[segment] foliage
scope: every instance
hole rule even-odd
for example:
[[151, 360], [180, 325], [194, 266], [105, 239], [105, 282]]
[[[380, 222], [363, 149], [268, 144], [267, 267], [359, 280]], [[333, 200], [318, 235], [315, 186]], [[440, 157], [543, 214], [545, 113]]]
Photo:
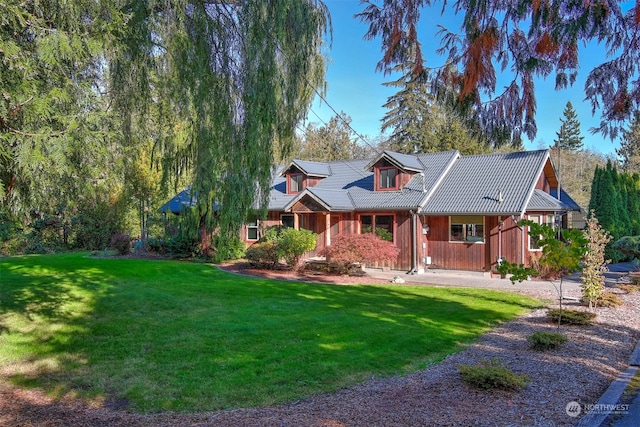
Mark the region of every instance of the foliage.
[[[562, 287], [564, 275], [581, 270], [581, 260], [587, 249], [587, 239], [581, 230], [573, 229], [560, 229], [560, 239], [556, 230], [545, 224], [539, 224], [530, 220], [521, 220], [517, 224], [522, 227], [528, 226], [530, 236], [540, 236], [538, 243], [542, 250], [542, 254], [538, 262], [540, 266], [545, 268], [546, 272], [560, 277], [558, 296], [560, 307], [558, 312], [562, 313]], [[503, 261], [498, 270], [502, 275], [512, 274], [511, 282], [526, 280], [528, 276], [537, 275], [539, 272], [532, 268]], [[561, 313], [558, 318], [558, 329], [561, 325]]]
[[563, 112], [563, 118], [560, 119], [561, 123], [560, 129], [556, 132], [557, 138], [554, 142], [559, 149], [563, 150], [576, 151], [582, 148], [584, 137], [580, 135], [580, 123], [577, 117], [577, 114], [571, 102], [568, 101]]
[[105, 64], [104, 48], [116, 46], [112, 42], [124, 24], [126, 13], [113, 2], [97, 2], [86, 0], [79, 0], [72, 2], [2, 2], [0, 37], [2, 97], [0, 97], [0, 203], [12, 212], [27, 215], [33, 210], [40, 216], [59, 215], [63, 210], [70, 217], [78, 212], [70, 212], [80, 197], [110, 188], [117, 169], [112, 161], [118, 154], [116, 147], [121, 142], [118, 138], [108, 106], [102, 93]]
[[[323, 37], [330, 25], [327, 8], [318, 0], [289, 0], [274, 2], [255, 0], [236, 2], [205, 2], [152, 0], [130, 10], [131, 15], [124, 29], [126, 43], [115, 54], [112, 61], [109, 88], [113, 94], [115, 106], [126, 124], [135, 120], [157, 124], [156, 134], [146, 131], [157, 142], [154, 148], [163, 162], [165, 179], [175, 181], [185, 169], [192, 169], [192, 191], [197, 197], [195, 209], [197, 220], [186, 224], [200, 233], [204, 253], [207, 249], [207, 239], [214, 230], [221, 235], [219, 245], [224, 245], [237, 235], [244, 220], [255, 207], [266, 208], [276, 155], [285, 155], [290, 151], [296, 125], [304, 119], [316, 89], [321, 87], [324, 78]], [[128, 137], [132, 129], [124, 126], [123, 134]]]
[[623, 170], [629, 173], [640, 173], [640, 110], [636, 110], [633, 115], [632, 119], [630, 120], [628, 129], [623, 129], [621, 133], [620, 143], [620, 147], [616, 149], [616, 154], [620, 157]]
[[245, 257], [251, 265], [258, 267], [276, 268], [280, 258], [279, 258], [277, 250], [277, 242], [274, 240], [269, 240], [267, 241], [254, 243], [245, 250]]
[[338, 236], [332, 240], [331, 245], [323, 248], [319, 252], [319, 256], [325, 256], [329, 262], [340, 264], [347, 266], [354, 263], [361, 263], [368, 264], [390, 262], [395, 261], [399, 253], [399, 249], [391, 242], [386, 241], [370, 233], [363, 234], [351, 234]]
[[628, 293], [637, 292], [640, 290], [640, 286], [637, 284], [624, 284], [622, 285], [618, 285], [617, 288], [624, 291]]
[[243, 240], [238, 235], [224, 242], [221, 241], [221, 237], [216, 235], [212, 240], [212, 246], [216, 248], [215, 257], [215, 261], [218, 262], [228, 260], [236, 260], [244, 257], [246, 248]]
[[110, 244], [109, 245], [111, 249], [115, 249], [118, 255], [127, 255], [131, 253], [131, 237], [127, 234], [123, 233], [119, 233], [112, 236], [110, 240]]
[[369, 157], [368, 149], [358, 144], [357, 140], [351, 136], [352, 132], [350, 125], [352, 118], [342, 111], [341, 113], [330, 118], [328, 123], [322, 126], [318, 126], [310, 122], [304, 130], [304, 138], [300, 142], [300, 146], [294, 156], [296, 159], [316, 161], [331, 161], [353, 159], [361, 159]]
[[[613, 139], [640, 102], [640, 87], [634, 83], [640, 69], [640, 47], [636, 39], [636, 29], [640, 14], [637, 8], [624, 6], [619, 2], [584, 3], [565, 0], [554, 2], [481, 2], [466, 0], [442, 7], [438, 3], [425, 0], [411, 0], [401, 1], [385, 0], [381, 2], [366, 2], [357, 17], [368, 26], [366, 39], [381, 39], [382, 57], [376, 69], [390, 74], [397, 64], [410, 63], [413, 75], [419, 75], [425, 70], [419, 37], [419, 23], [422, 12], [432, 13], [431, 8], [441, 7], [440, 13], [461, 13], [462, 32], [441, 27], [439, 32], [441, 48], [436, 52], [446, 56], [447, 64], [460, 64], [461, 69], [446, 67], [429, 69], [435, 89], [453, 84], [458, 87], [457, 107], [466, 115], [476, 118], [491, 140], [504, 142], [516, 139], [523, 133], [534, 141], [537, 130], [535, 118], [536, 111], [535, 82], [554, 77], [556, 90], [565, 89], [575, 82], [579, 69], [580, 48], [598, 40], [609, 54], [587, 74], [584, 95], [594, 108], [603, 108], [599, 131]], [[502, 82], [497, 72], [509, 70], [511, 81]]]
[[317, 235], [310, 230], [302, 229], [298, 230], [291, 228], [286, 228], [280, 232], [277, 241], [277, 252], [279, 258], [284, 258], [287, 264], [290, 268], [294, 268], [298, 266], [300, 258], [304, 253], [315, 249], [317, 241]]
[[529, 342], [532, 349], [540, 351], [544, 351], [556, 348], [567, 341], [567, 337], [561, 333], [544, 331], [537, 331], [527, 337], [527, 341]]
[[496, 271], [505, 277], [509, 274], [509, 278], [514, 285], [516, 281], [518, 282], [522, 282], [532, 277], [539, 275], [539, 271], [531, 267], [527, 267], [523, 264], [512, 263], [506, 260], [502, 260], [496, 268]]
[[[522, 295], [483, 289], [462, 289], [422, 286], [332, 286], [244, 277], [226, 273], [210, 265], [172, 261], [93, 257], [76, 254], [0, 258], [2, 276], [0, 306], [3, 330], [0, 339], [0, 368], [6, 380], [27, 388], [38, 388], [55, 398], [71, 394], [94, 402], [96, 396], [116, 395], [128, 400], [130, 411], [146, 413], [211, 411], [244, 407], [257, 407], [298, 400], [363, 382], [372, 377], [406, 375], [444, 359], [498, 324], [540, 306], [540, 302]], [[31, 365], [41, 366], [55, 359], [56, 370], [43, 370], [27, 379], [23, 374]]]
[[[400, 64], [394, 69], [403, 74], [398, 80], [384, 83], [385, 86], [398, 88], [398, 92], [390, 96], [383, 106], [388, 109], [382, 120], [382, 132], [393, 129], [386, 144], [392, 150], [404, 153], [420, 153], [452, 150], [457, 149], [463, 154], [476, 154], [484, 152], [486, 148], [472, 128], [472, 124], [466, 123], [460, 118], [458, 114], [437, 98], [431, 91], [428, 73], [414, 75], [410, 69], [410, 64]], [[451, 87], [452, 92], [456, 91]]]
[[592, 325], [596, 317], [595, 313], [589, 311], [570, 309], [550, 309], [547, 314], [550, 320], [559, 324], [562, 322], [569, 325]]
[[633, 259], [640, 258], [640, 236], [625, 236], [613, 242], [612, 249], [613, 249], [627, 255]]
[[163, 255], [167, 254], [168, 250], [167, 245], [165, 240], [160, 238], [152, 238], [147, 239], [146, 246], [148, 251], [156, 254]]
[[285, 261], [290, 268], [294, 268], [298, 266], [300, 258], [304, 253], [314, 249], [317, 242], [317, 235], [309, 230], [303, 229], [297, 230], [289, 227], [284, 228], [276, 226], [268, 228], [264, 233], [260, 241], [252, 245], [247, 249], [245, 257], [253, 264], [273, 268], [277, 267], [280, 260], [284, 258]]
[[190, 259], [199, 257], [202, 253], [201, 252], [200, 240], [196, 237], [188, 233], [182, 232], [166, 239], [166, 247], [169, 256], [176, 259]]
[[610, 292], [605, 292], [603, 291], [597, 298], [593, 299], [588, 298], [584, 295], [580, 300], [581, 304], [590, 308], [594, 307], [598, 307], [612, 308], [617, 307], [623, 304], [623, 302], [617, 294]]
[[590, 308], [595, 307], [602, 298], [605, 280], [604, 273], [608, 270], [606, 265], [610, 262], [605, 259], [605, 250], [606, 246], [611, 239], [608, 233], [602, 229], [593, 211], [589, 215], [584, 233], [587, 240], [587, 249], [582, 258], [582, 267], [581, 281], [582, 295], [583, 299], [587, 301]]
[[569, 194], [578, 205], [586, 209], [589, 205], [591, 194], [591, 184], [593, 180], [595, 171], [597, 167], [602, 168], [606, 166], [607, 158], [602, 153], [587, 149], [582, 149], [577, 151], [559, 150], [553, 146], [550, 151], [550, 155], [559, 166], [557, 171], [558, 177], [564, 191]]
[[529, 384], [530, 380], [528, 376], [524, 374], [517, 374], [512, 371], [502, 362], [496, 359], [486, 359], [475, 365], [462, 365], [458, 367], [460, 373], [464, 381], [469, 384], [482, 389], [499, 389], [511, 391], [518, 390], [525, 387]]
[[95, 250], [102, 250], [106, 248], [112, 235], [121, 232], [125, 229], [125, 220], [126, 210], [124, 206], [126, 202], [117, 195], [110, 196], [97, 196], [94, 198], [85, 198], [78, 204], [80, 213], [71, 218], [69, 226], [69, 238], [71, 246], [76, 249]]
[[[595, 170], [591, 193], [591, 199], [589, 205], [589, 209], [594, 211], [603, 229], [607, 231], [612, 237], [612, 242], [615, 242], [625, 236], [635, 236], [640, 235], [640, 174], [619, 173], [613, 162], [608, 162], [605, 168], [599, 168]], [[610, 259], [614, 262], [618, 262], [626, 258], [626, 255], [613, 248], [613, 243], [607, 246], [605, 257]]]

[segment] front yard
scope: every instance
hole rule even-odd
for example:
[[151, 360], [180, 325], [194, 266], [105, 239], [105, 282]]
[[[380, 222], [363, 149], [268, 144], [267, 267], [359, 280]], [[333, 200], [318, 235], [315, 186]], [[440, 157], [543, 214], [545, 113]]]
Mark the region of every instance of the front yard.
[[495, 291], [425, 287], [396, 287], [389, 285], [327, 285], [248, 278], [222, 272], [210, 265], [179, 262], [90, 257], [85, 254], [0, 258], [0, 382], [24, 388], [39, 387], [54, 396], [77, 396], [98, 405], [116, 403], [133, 411], [152, 412], [167, 410], [188, 412], [262, 406], [304, 398], [317, 393], [328, 392], [375, 377], [402, 375], [417, 371], [457, 351], [499, 323], [540, 305], [538, 301], [522, 295]]

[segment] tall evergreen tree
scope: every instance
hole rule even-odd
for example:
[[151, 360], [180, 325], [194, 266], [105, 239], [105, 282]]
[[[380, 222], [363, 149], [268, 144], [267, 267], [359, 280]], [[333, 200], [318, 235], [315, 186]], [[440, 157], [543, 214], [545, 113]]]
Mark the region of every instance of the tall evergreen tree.
[[126, 15], [115, 2], [97, 2], [86, 0], [78, 0], [73, 2], [4, 2], [0, 7], [0, 132], [0, 205], [16, 214], [31, 215], [66, 213], [77, 208], [80, 201], [117, 191], [119, 166], [120, 141], [114, 117], [109, 114], [108, 104], [102, 94], [105, 58], [103, 54], [103, 46], [113, 46]]
[[397, 93], [389, 97], [387, 101], [383, 106], [389, 109], [382, 120], [382, 132], [391, 129], [387, 145], [392, 150], [405, 153], [422, 152], [430, 152], [457, 149], [464, 154], [477, 154], [486, 150], [478, 134], [473, 133], [467, 124], [459, 115], [446, 101], [456, 97], [451, 93], [452, 87], [437, 88], [438, 95], [432, 93], [433, 82], [428, 81], [428, 74], [425, 72], [419, 75], [413, 75], [409, 69], [409, 65], [397, 66], [398, 71], [406, 73], [397, 80], [385, 83], [383, 85], [400, 88]]
[[398, 92], [390, 97], [383, 106], [388, 109], [382, 120], [381, 132], [391, 131], [388, 141], [389, 148], [395, 151], [406, 153], [433, 151], [435, 139], [434, 133], [437, 110], [434, 105], [435, 97], [428, 91], [428, 83], [425, 79], [425, 73], [416, 76], [411, 73], [407, 73], [404, 65], [396, 67], [397, 71], [404, 71], [403, 75], [395, 81], [383, 83], [386, 87], [398, 87]]
[[633, 173], [635, 172], [640, 173], [640, 110], [636, 110], [627, 130], [623, 128], [620, 146], [616, 151], [617, 155], [621, 158], [622, 167], [626, 172]]
[[577, 117], [577, 113], [574, 108], [571, 102], [569, 100], [563, 112], [563, 118], [560, 119], [561, 123], [560, 129], [556, 132], [557, 138], [554, 142], [562, 150], [567, 150], [576, 151], [582, 148], [584, 138], [581, 134], [580, 129], [580, 123]]

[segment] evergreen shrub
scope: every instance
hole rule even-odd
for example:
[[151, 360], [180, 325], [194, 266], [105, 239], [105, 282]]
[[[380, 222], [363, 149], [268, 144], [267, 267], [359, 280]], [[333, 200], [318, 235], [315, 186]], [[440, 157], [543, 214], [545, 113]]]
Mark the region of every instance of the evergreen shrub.
[[582, 310], [568, 309], [561, 310], [559, 309], [550, 309], [547, 314], [550, 320], [557, 323], [559, 319], [563, 324], [573, 325], [591, 325], [595, 322], [596, 314], [592, 312]]
[[[619, 296], [611, 292], [603, 292], [595, 301], [595, 307], [602, 307], [611, 308], [619, 306], [623, 304], [623, 303]], [[581, 305], [585, 306], [589, 306], [589, 299], [583, 296], [580, 300]]]
[[525, 374], [520, 375], [513, 372], [502, 362], [496, 359], [486, 360], [486, 359], [475, 365], [462, 365], [458, 367], [460, 373], [464, 381], [469, 384], [482, 389], [499, 389], [511, 391], [518, 390], [527, 386], [531, 379]]
[[544, 351], [556, 348], [568, 340], [565, 335], [555, 332], [541, 331], [537, 331], [530, 335], [527, 339], [532, 349], [540, 351]]
[[273, 239], [268, 241], [260, 242], [252, 244], [247, 250], [246, 248], [245, 257], [250, 264], [255, 267], [265, 268], [269, 268], [273, 269], [277, 266], [279, 259], [277, 251], [277, 242]]

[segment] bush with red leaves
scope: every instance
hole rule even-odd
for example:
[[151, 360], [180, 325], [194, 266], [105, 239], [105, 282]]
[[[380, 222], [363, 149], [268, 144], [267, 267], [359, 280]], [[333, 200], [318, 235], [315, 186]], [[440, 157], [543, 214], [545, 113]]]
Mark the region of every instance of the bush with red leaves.
[[381, 263], [395, 261], [399, 253], [399, 249], [391, 242], [383, 240], [370, 232], [365, 234], [354, 234], [339, 236], [332, 240], [331, 245], [322, 249], [318, 254], [326, 257], [328, 262], [347, 266], [355, 263], [372, 264], [377, 262]]

